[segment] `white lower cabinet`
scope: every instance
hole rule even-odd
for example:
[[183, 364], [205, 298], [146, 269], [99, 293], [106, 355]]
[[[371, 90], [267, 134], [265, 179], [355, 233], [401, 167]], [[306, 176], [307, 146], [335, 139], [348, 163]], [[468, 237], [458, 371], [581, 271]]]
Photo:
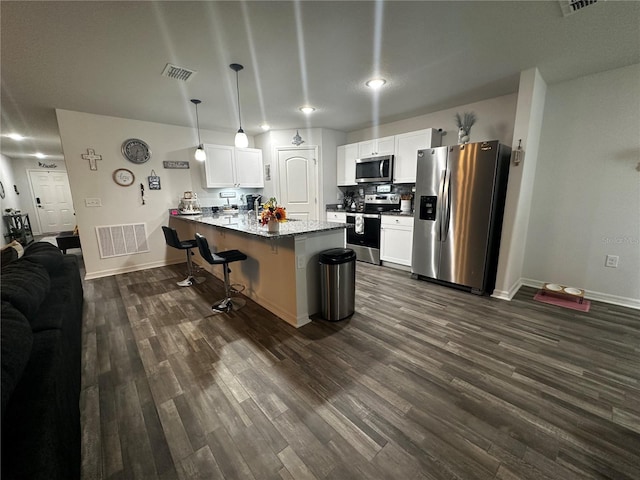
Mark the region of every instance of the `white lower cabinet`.
[[343, 212], [326, 211], [326, 220], [330, 222], [335, 222], [346, 223], [346, 214]]
[[380, 256], [380, 260], [411, 267], [413, 237], [413, 216], [382, 215], [381, 220], [381, 245]]

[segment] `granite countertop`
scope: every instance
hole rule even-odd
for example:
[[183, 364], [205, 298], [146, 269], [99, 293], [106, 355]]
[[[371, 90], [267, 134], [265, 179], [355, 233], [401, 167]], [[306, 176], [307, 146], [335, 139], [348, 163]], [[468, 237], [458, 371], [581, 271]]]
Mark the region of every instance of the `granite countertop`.
[[256, 220], [250, 219], [248, 215], [244, 214], [221, 214], [199, 215], [176, 215], [172, 217], [186, 221], [204, 224], [236, 231], [257, 236], [271, 238], [288, 237], [302, 235], [309, 233], [327, 231], [347, 228], [347, 224], [335, 222], [295, 220], [291, 220], [280, 223], [279, 233], [270, 233], [267, 226], [261, 226]]

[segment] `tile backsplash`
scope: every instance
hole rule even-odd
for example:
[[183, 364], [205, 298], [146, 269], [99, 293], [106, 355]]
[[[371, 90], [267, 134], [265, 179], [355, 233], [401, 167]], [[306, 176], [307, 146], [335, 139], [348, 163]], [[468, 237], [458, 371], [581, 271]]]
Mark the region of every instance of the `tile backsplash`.
[[[350, 202], [354, 202], [358, 205], [363, 203], [365, 195], [378, 193], [377, 188], [380, 184], [363, 184], [363, 185], [348, 187], [338, 187], [343, 195], [343, 207], [350, 207]], [[395, 193], [401, 195], [412, 195], [413, 199], [413, 191], [415, 188], [415, 184], [391, 184], [391, 193]]]

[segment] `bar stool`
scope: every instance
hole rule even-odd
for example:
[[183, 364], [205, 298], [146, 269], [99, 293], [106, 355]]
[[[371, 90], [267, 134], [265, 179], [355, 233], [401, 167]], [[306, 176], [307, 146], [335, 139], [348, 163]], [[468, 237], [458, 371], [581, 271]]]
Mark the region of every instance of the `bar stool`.
[[233, 310], [237, 310], [243, 307], [247, 303], [244, 299], [236, 297], [232, 299], [231, 296], [232, 290], [229, 278], [229, 274], [230, 270], [228, 264], [232, 262], [246, 260], [248, 256], [237, 250], [231, 250], [215, 253], [210, 250], [207, 239], [203, 235], [196, 233], [194, 237], [201, 255], [210, 265], [223, 265], [224, 271], [224, 279], [225, 293], [226, 297], [211, 307], [214, 313], [228, 312]]
[[201, 283], [205, 280], [204, 277], [195, 277], [194, 274], [193, 264], [191, 258], [192, 253], [191, 248], [197, 248], [196, 240], [189, 240], [181, 241], [175, 229], [167, 226], [162, 226], [163, 231], [167, 245], [174, 248], [186, 251], [188, 274], [187, 278], [177, 283], [180, 286], [190, 286], [196, 283]]

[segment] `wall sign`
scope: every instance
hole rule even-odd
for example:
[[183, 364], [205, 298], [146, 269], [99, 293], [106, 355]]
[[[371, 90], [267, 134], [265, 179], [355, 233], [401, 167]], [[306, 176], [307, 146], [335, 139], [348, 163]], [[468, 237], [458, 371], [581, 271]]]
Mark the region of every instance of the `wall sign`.
[[163, 161], [163, 167], [166, 169], [188, 169], [190, 168], [189, 163], [188, 161]]
[[152, 190], [160, 190], [161, 188], [160, 179], [159, 175], [158, 177], [153, 169], [150, 176], [148, 176], [148, 181], [149, 189]]

